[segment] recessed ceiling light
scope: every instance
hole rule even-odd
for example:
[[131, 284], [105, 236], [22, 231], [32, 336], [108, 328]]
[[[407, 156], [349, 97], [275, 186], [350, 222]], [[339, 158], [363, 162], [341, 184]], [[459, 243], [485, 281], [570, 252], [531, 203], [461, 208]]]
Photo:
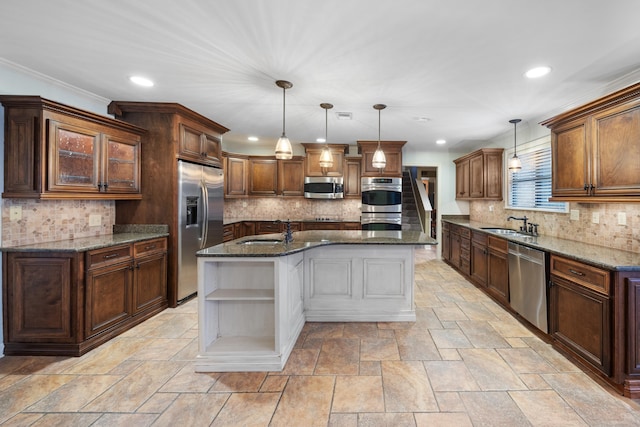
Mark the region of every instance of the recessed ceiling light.
[[259, 141], [259, 138], [254, 136], [249, 136], [247, 139], [250, 141], [254, 142]]
[[325, 143], [326, 141], [326, 139], [324, 138], [318, 138], [317, 137], [316, 142], [321, 143]]
[[430, 121], [430, 118], [423, 116], [419, 116], [421, 117], [416, 117], [412, 118], [416, 121], [421, 122], [426, 122]]
[[338, 120], [352, 120], [352, 113], [350, 112], [336, 112], [336, 116]]
[[549, 66], [540, 66], [531, 69], [526, 72], [525, 76], [529, 78], [538, 78], [543, 76], [547, 74], [552, 70]]
[[150, 87], [154, 86], [154, 82], [149, 79], [141, 76], [130, 76], [130, 81], [140, 86], [149, 87]]
[[436, 140], [436, 143], [440, 145], [447, 143], [445, 142], [447, 141], [443, 139], [440, 139]]

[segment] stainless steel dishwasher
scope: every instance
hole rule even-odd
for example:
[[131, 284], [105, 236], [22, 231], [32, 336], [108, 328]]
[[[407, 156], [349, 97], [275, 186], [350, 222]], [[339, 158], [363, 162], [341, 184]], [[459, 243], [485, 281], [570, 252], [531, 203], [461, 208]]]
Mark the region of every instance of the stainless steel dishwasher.
[[512, 242], [508, 243], [510, 305], [513, 309], [530, 322], [544, 332], [548, 334], [547, 311], [547, 296], [546, 281], [545, 252]]

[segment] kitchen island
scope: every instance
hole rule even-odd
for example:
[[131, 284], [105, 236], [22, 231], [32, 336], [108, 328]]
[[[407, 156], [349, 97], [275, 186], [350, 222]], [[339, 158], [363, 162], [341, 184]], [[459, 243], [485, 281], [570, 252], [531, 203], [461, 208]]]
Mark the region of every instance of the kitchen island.
[[199, 354], [195, 369], [204, 372], [282, 370], [303, 326], [306, 321], [416, 321], [413, 299], [414, 267], [414, 247], [438, 244], [435, 240], [420, 232], [400, 231], [324, 231], [293, 232], [293, 242], [285, 243], [281, 234], [250, 236], [198, 251]]

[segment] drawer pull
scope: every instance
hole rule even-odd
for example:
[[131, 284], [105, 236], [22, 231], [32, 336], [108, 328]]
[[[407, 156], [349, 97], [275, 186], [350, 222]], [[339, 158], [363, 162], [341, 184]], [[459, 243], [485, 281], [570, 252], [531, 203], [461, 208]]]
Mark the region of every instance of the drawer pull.
[[110, 259], [120, 256], [119, 255], [118, 253], [112, 253], [114, 254], [105, 255], [104, 254], [103, 259], [107, 260]]
[[156, 244], [151, 245], [145, 246], [145, 250], [149, 250], [154, 249], [156, 248]]
[[585, 274], [579, 271], [577, 271], [573, 269], [569, 269], [569, 272], [575, 275], [581, 276], [585, 276]]

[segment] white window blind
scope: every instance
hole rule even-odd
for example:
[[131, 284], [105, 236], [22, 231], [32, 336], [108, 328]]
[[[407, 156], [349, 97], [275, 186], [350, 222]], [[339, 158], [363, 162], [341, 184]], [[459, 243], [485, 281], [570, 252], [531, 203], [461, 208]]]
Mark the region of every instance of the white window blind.
[[[549, 144], [544, 144], [518, 154], [522, 164], [522, 169], [516, 172], [509, 172], [509, 195], [508, 199], [509, 207], [516, 208], [562, 212], [566, 212], [566, 203], [552, 202], [548, 202], [551, 195], [551, 148]], [[509, 159], [513, 153], [507, 155]]]

